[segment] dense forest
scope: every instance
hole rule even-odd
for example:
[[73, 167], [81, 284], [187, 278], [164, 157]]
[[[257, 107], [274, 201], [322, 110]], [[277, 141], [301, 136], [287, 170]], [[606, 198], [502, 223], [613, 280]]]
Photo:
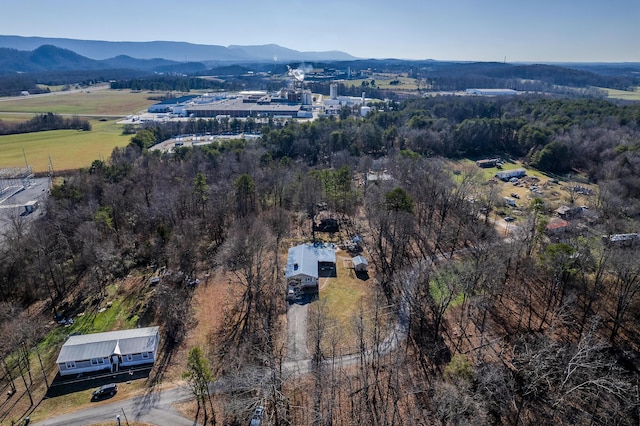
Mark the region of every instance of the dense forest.
[[[212, 346], [206, 350], [217, 377], [225, 377], [238, 391], [215, 395], [218, 421], [239, 425], [251, 398], [260, 393], [275, 424], [610, 424], [638, 424], [638, 318], [640, 314], [640, 247], [606, 244], [601, 235], [638, 231], [640, 220], [640, 106], [583, 98], [572, 99], [542, 96], [495, 98], [441, 96], [380, 104], [366, 118], [322, 119], [307, 123], [260, 124], [260, 141], [232, 141], [196, 148], [180, 148], [170, 154], [147, 149], [172, 134], [219, 131], [232, 123], [202, 119], [180, 124], [147, 125], [137, 131], [128, 147], [115, 150], [108, 161], [96, 160], [90, 168], [57, 180], [43, 216], [29, 226], [16, 219], [0, 245], [0, 308], [5, 354], [21, 341], [18, 331], [38, 340], [41, 327], [12, 327], [16, 312], [40, 302], [50, 309], [72, 299], [78, 303], [97, 298], [107, 285], [137, 269], [157, 264], [191, 277], [205, 264], [225, 273], [239, 296], [225, 317], [224, 328], [208, 337]], [[291, 235], [311, 235], [303, 230], [323, 205], [362, 237], [376, 277], [376, 302], [353, 321], [360, 355], [351, 366], [339, 363], [330, 343], [340, 340], [337, 327], [322, 319], [320, 301], [311, 308], [312, 362], [310, 375], [289, 377], [283, 372], [284, 352], [279, 339], [285, 307], [280, 254]], [[473, 166], [453, 175], [450, 160], [490, 156], [517, 159], [561, 178], [571, 173], [597, 184], [597, 221], [559, 236], [546, 237], [542, 225], [548, 212], [541, 199], [524, 209], [518, 236], [504, 241], [486, 215], [501, 201]], [[162, 283], [150, 303], [131, 314], [161, 324], [166, 340], [179, 344], [192, 325], [190, 292], [178, 279]], [[390, 308], [407, 331], [407, 338], [393, 353], [380, 350], [389, 326], [378, 313]], [[359, 185], [366, 172], [384, 170], [394, 179]], [[269, 371], [265, 381], [253, 382], [247, 377], [258, 368]], [[257, 125], [237, 120], [236, 126]]]

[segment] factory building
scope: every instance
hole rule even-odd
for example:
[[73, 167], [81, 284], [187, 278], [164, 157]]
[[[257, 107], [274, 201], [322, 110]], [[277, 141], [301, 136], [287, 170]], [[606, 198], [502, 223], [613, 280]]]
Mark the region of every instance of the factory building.
[[297, 117], [302, 108], [302, 103], [293, 103], [289, 101], [289, 97], [285, 100], [277, 98], [275, 99], [265, 95], [260, 97], [252, 96], [240, 96], [207, 103], [193, 104], [185, 107], [186, 116], [201, 118], [213, 118], [219, 116], [226, 116], [230, 118], [269, 117]]
[[171, 98], [150, 106], [148, 109], [148, 113], [169, 113], [180, 114], [175, 110], [180, 108], [184, 105], [192, 100], [198, 96], [196, 95], [189, 95], [176, 98]]
[[473, 88], [471, 89], [466, 89], [466, 95], [487, 96], [507, 96], [519, 94], [516, 90], [510, 89], [481, 89]]

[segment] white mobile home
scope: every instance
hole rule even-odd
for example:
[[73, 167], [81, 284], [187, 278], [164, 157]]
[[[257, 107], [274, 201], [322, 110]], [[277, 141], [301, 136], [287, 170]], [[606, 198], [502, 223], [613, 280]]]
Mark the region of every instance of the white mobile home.
[[137, 365], [154, 363], [157, 355], [159, 340], [159, 327], [148, 327], [134, 329], [82, 335], [70, 336], [63, 345], [56, 361], [61, 376], [102, 371], [116, 372], [121, 368], [131, 367]]
[[496, 173], [496, 177], [504, 181], [507, 181], [512, 178], [520, 178], [526, 176], [526, 170], [521, 168], [520, 169], [516, 169], [510, 170], [500, 171]]

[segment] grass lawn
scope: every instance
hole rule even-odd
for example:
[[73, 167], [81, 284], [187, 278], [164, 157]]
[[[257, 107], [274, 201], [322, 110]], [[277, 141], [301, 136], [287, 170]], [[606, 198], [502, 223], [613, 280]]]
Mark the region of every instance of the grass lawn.
[[34, 172], [47, 172], [50, 156], [54, 170], [65, 170], [76, 169], [90, 166], [93, 161], [100, 158], [108, 159], [115, 147], [122, 147], [127, 145], [131, 139], [131, 135], [122, 135], [122, 127], [113, 120], [109, 121], [90, 120], [92, 130], [87, 132], [75, 130], [60, 130], [13, 135], [0, 136], [0, 167], [9, 167], [24, 166], [26, 156], [27, 161], [33, 168]]
[[[331, 352], [331, 340], [335, 337], [338, 341], [338, 351], [342, 354], [353, 353], [357, 346], [357, 336], [353, 322], [363, 308], [366, 323], [369, 327], [375, 304], [374, 278], [370, 276], [366, 281], [356, 277], [354, 270], [343, 260], [351, 258], [344, 252], [336, 252], [336, 259], [337, 277], [328, 279], [321, 278], [319, 301], [322, 305], [319, 309], [328, 321], [327, 330], [323, 344], [323, 349], [327, 355]], [[317, 314], [312, 304], [309, 313], [309, 328], [313, 328], [313, 316]], [[387, 323], [386, 315], [390, 312], [383, 308], [383, 324]], [[312, 350], [313, 339], [310, 332], [308, 343]]]
[[[97, 403], [91, 401], [92, 392], [99, 386], [95, 386], [88, 389], [56, 397], [43, 399], [36, 409], [30, 416], [32, 422], [40, 421], [53, 416], [60, 415], [93, 406]], [[118, 382], [118, 393], [113, 397], [98, 403], [112, 403], [130, 398], [138, 395], [146, 389], [146, 379], [139, 379], [128, 382]], [[122, 412], [114, 413], [114, 422], [109, 424], [115, 425], [115, 415], [119, 414], [122, 416]], [[137, 424], [142, 425], [145, 423], [132, 423], [130, 418], [129, 425]], [[122, 425], [125, 424], [124, 417], [122, 417]], [[106, 423], [96, 423], [100, 425]]]

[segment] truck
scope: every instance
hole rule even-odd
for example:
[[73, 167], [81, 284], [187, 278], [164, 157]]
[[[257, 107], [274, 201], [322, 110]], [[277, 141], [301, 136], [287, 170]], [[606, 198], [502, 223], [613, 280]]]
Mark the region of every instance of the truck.
[[516, 207], [516, 202], [514, 198], [507, 197], [503, 197], [503, 199], [506, 205], [513, 207]]
[[25, 214], [29, 214], [34, 212], [34, 211], [38, 209], [39, 206], [38, 201], [34, 200], [30, 200], [32, 201], [28, 201], [24, 206], [25, 212]]

